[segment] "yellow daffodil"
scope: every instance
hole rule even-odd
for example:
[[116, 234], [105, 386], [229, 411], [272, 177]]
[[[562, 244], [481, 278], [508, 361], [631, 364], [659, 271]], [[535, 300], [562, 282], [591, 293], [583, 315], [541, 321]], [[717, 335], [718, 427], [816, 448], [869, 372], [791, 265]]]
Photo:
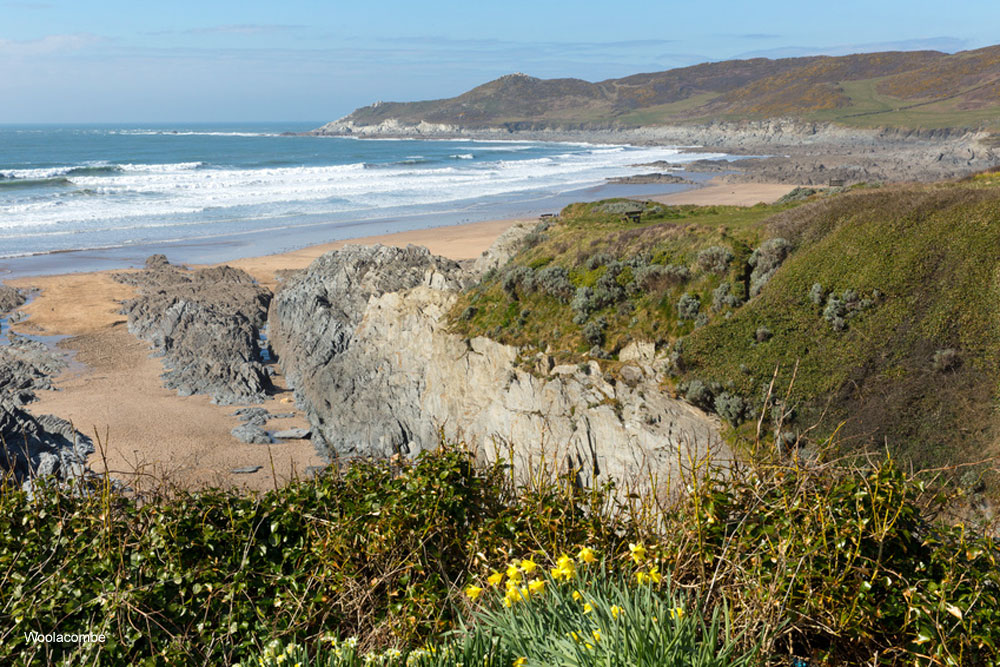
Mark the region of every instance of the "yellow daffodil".
[[600, 629], [595, 629], [591, 632], [595, 642], [599, 642], [601, 639], [601, 633]]
[[594, 646], [593, 645], [589, 643], [585, 643], [585, 648], [588, 650], [593, 650], [594, 648]]
[[482, 594], [483, 590], [482, 588], [471, 584], [465, 588], [465, 593], [471, 600], [475, 600]]
[[499, 572], [495, 572], [487, 578], [488, 585], [495, 587], [499, 585], [502, 581], [504, 575]]
[[574, 631], [572, 631], [567, 635], [569, 636], [575, 641], [579, 642], [580, 641], [580, 637], [578, 633]]
[[522, 574], [518, 567], [514, 564], [510, 564], [507, 569], [506, 572], [508, 579], [514, 582], [520, 582], [522, 578]]
[[534, 572], [537, 567], [536, 563], [529, 559], [522, 559], [520, 566], [521, 570], [526, 574], [530, 574]]
[[584, 604], [584, 612], [585, 614], [590, 613], [593, 611], [593, 606], [588, 602]]
[[649, 577], [648, 573], [639, 570], [636, 574], [637, 581], [640, 585], [644, 584], [648, 581]]
[[678, 620], [684, 617], [685, 613], [684, 609], [680, 606], [670, 610], [671, 618]]
[[578, 559], [582, 562], [590, 564], [596, 562], [597, 558], [595, 552], [591, 548], [587, 547], [583, 547], [578, 554]]
[[535, 594], [539, 594], [544, 593], [545, 586], [545, 582], [543, 580], [535, 579], [528, 584], [528, 589], [530, 593]]
[[630, 542], [629, 547], [632, 560], [637, 564], [641, 564], [646, 556], [646, 549], [642, 543], [636, 544]]
[[582, 599], [582, 595], [578, 590], [574, 590], [572, 594], [572, 598], [574, 601], [578, 601]]
[[527, 658], [525, 657], [520, 657], [514, 661], [512, 667], [523, 667], [527, 662]]
[[610, 610], [612, 614], [612, 616], [616, 619], [623, 613], [623, 609], [617, 605], [613, 605]]
[[654, 583], [660, 583], [662, 579], [662, 575], [658, 572], [658, 566], [654, 566], [649, 569], [648, 575], [650, 580]]
[[556, 567], [551, 573], [555, 580], [563, 579], [567, 581], [571, 580], [575, 575], [575, 564], [572, 558], [566, 555], [563, 555], [557, 560]]

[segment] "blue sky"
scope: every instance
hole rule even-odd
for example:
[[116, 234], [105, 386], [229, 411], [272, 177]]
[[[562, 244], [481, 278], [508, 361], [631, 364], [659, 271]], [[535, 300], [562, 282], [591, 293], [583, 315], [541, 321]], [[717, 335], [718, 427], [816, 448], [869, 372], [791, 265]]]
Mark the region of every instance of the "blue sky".
[[593, 1], [557, 2], [510, 0], [495, 2], [288, 0], [173, 0], [169, 2], [103, 0], [0, 1], [0, 123], [149, 122], [289, 120], [328, 120], [376, 100], [402, 101], [452, 96], [502, 74], [519, 71], [546, 78], [569, 76], [596, 80], [729, 58], [928, 48], [952, 52], [1000, 43], [1000, 4], [995, 0], [962, 0], [950, 3], [894, 0], [768, 1]]

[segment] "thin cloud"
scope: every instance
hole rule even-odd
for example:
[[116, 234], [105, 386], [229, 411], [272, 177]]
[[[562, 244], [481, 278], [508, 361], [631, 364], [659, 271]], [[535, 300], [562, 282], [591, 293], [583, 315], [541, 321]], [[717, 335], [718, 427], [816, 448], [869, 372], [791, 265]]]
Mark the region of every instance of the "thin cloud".
[[737, 58], [747, 58], [762, 57], [773, 58], [813, 56], [817, 55], [838, 56], [860, 53], [865, 53], [885, 51], [905, 51], [932, 50], [953, 53], [963, 50], [969, 44], [968, 40], [953, 37], [944, 36], [940, 37], [857, 44], [845, 44], [822, 47], [792, 46], [746, 52], [732, 57]]
[[34, 40], [9, 40], [0, 38], [0, 56], [9, 57], [25, 57], [50, 55], [81, 50], [103, 41], [101, 36], [86, 33], [78, 34], [62, 34], [50, 35]]

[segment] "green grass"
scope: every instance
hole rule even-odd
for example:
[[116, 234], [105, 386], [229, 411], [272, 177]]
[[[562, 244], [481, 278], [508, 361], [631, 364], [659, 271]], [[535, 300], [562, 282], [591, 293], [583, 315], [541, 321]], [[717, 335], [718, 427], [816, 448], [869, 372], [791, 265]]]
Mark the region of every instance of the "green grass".
[[[721, 392], [740, 397], [748, 409], [734, 418], [733, 440], [752, 439], [773, 376], [781, 395], [791, 387], [786, 416], [781, 418], [785, 438], [823, 438], [842, 426], [843, 447], [888, 447], [917, 466], [928, 467], [967, 463], [998, 454], [996, 409], [1000, 395], [1000, 283], [995, 268], [1000, 246], [1000, 178], [994, 172], [962, 182], [918, 187], [856, 188], [836, 196], [814, 195], [807, 203], [750, 207], [649, 207], [640, 225], [624, 223], [597, 204], [570, 206], [536, 244], [526, 247], [509, 265], [463, 295], [452, 314], [453, 330], [463, 336], [483, 335], [521, 348], [525, 359], [543, 351], [557, 363], [579, 363], [599, 352], [607, 371], [618, 370], [617, 353], [631, 341], [652, 341], [664, 360], [672, 350], [669, 387], [692, 396], [710, 411]], [[570, 298], [559, 299], [531, 284], [504, 290], [504, 277], [519, 266], [533, 276], [546, 265], [566, 268], [574, 289], [596, 288], [614, 261], [633, 262], [617, 279], [627, 290], [593, 312], [579, 314]], [[745, 301], [751, 280], [750, 253], [770, 237], [786, 238], [795, 249], [759, 295], [743, 304], [713, 308], [713, 291], [726, 281], [732, 293]], [[854, 291], [865, 307], [847, 317], [843, 331], [823, 317], [827, 302], [813, 304], [808, 293], [818, 283], [826, 295]], [[689, 266], [690, 278], [679, 282], [641, 286], [629, 281], [647, 266]], [[696, 260], [699, 251], [712, 245], [727, 248], [735, 258], [723, 275], [701, 270]], [[700, 321], [681, 319], [677, 304], [684, 293], [701, 299]], [[947, 368], [935, 368], [935, 355], [951, 349], [960, 361]], [[703, 383], [708, 393], [689, 392], [692, 381]]]

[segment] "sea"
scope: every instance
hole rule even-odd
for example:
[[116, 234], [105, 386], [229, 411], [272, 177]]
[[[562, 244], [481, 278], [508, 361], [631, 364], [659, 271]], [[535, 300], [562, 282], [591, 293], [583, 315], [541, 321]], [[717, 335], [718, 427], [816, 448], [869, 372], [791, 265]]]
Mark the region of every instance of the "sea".
[[307, 123], [31, 126], [0, 125], [0, 279], [11, 275], [99, 269], [136, 265], [148, 254], [163, 252], [178, 262], [208, 262], [281, 252], [317, 243], [391, 232], [555, 212], [572, 201], [670, 192], [684, 186], [656, 185], [607, 185], [606, 178], [649, 172], [651, 168], [635, 166], [663, 159], [681, 169], [686, 162], [724, 155], [692, 152], [683, 148], [524, 141], [358, 139], [345, 137], [293, 136], [323, 124]]

